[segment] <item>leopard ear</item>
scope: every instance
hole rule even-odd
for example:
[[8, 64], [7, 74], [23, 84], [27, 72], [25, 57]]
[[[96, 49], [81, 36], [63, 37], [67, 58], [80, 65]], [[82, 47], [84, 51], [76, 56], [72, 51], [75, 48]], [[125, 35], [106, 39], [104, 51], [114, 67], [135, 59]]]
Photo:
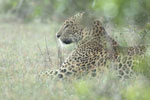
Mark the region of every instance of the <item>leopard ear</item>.
[[78, 23], [79, 22], [82, 20], [83, 16], [85, 13], [86, 12], [80, 12], [82, 13], [78, 13], [74, 15], [71, 19]]
[[74, 16], [77, 18], [82, 18], [85, 13], [86, 12], [81, 12], [79, 13], [78, 13]]
[[99, 34], [102, 36], [102, 35], [107, 34], [100, 20], [97, 19], [93, 21], [92, 30], [93, 28], [93, 33], [96, 34], [98, 33]]

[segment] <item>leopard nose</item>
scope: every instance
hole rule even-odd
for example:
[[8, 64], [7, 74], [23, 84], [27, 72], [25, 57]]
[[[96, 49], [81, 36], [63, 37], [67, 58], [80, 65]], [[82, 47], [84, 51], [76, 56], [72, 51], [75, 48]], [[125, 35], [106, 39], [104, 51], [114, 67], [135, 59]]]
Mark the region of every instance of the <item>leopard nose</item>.
[[60, 36], [60, 34], [57, 34], [56, 37], [59, 38]]

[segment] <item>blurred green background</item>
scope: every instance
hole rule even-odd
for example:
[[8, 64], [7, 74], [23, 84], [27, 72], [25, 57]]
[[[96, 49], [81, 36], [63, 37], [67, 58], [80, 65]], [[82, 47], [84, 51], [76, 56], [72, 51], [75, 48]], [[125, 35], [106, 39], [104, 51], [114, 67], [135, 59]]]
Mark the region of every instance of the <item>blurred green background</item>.
[[94, 13], [96, 17], [97, 16], [102, 16], [106, 18], [107, 19], [112, 20], [115, 24], [119, 25], [126, 24], [135, 24], [139, 26], [143, 26], [144, 25], [149, 21], [150, 21], [150, 0], [0, 0], [0, 14], [8, 14], [12, 16], [22, 20], [26, 22], [30, 22], [38, 19], [41, 22], [46, 22], [50, 20], [54, 21], [58, 21], [58, 22], [71, 15], [75, 14], [75, 13], [84, 11]]

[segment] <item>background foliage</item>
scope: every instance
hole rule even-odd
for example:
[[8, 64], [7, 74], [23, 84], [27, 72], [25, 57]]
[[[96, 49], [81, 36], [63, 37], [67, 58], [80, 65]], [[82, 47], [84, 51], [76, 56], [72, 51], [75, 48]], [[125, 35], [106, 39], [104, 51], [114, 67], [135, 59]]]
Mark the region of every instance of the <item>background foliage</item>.
[[150, 20], [149, 15], [150, 17], [150, 1], [148, 0], [85, 0], [87, 1], [83, 0], [1, 0], [0, 5], [0, 12], [3, 13], [9, 13], [15, 16], [24, 20], [24, 21], [28, 21], [36, 19], [40, 19], [40, 21], [45, 22], [49, 20], [58, 21], [63, 19], [64, 18], [74, 14], [74, 13], [83, 11], [90, 12], [91, 12], [98, 16], [103, 16], [108, 19], [113, 20], [114, 23], [119, 24], [135, 24], [141, 26], [146, 25], [144, 24]]

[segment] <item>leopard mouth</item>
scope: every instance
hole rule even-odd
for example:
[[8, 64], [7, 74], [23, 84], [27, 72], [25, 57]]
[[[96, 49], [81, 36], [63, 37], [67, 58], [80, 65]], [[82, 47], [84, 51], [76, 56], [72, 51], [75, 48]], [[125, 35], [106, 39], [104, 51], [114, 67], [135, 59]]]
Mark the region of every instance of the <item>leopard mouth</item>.
[[72, 40], [70, 40], [67, 39], [62, 41], [64, 44], [71, 44], [72, 42]]

